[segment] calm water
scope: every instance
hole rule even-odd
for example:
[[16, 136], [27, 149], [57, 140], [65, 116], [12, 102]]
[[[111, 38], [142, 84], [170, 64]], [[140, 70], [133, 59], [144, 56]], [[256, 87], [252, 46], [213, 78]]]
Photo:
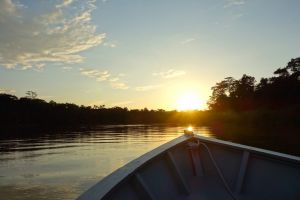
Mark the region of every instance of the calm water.
[[[184, 127], [134, 125], [128, 126], [103, 126], [89, 131], [53, 133], [45, 133], [44, 135], [37, 137], [8, 140], [0, 140], [0, 199], [73, 199], [88, 188], [116, 169], [128, 162], [154, 148], [182, 134]], [[195, 131], [209, 137], [213, 136], [212, 132], [207, 127], [196, 127]]]
[[[117, 125], [112, 126], [105, 126], [95, 127], [86, 131], [70, 131], [47, 133], [32, 133], [39, 136], [13, 138], [15, 139], [0, 139], [0, 200], [5, 199], [28, 199], [32, 200], [37, 199], [73, 199], [91, 186], [116, 169], [152, 149], [164, 143], [181, 135], [183, 130], [187, 127], [154, 125]], [[235, 142], [300, 156], [300, 133], [299, 129], [287, 129], [286, 127], [266, 129], [244, 128], [246, 127], [234, 127], [220, 128], [218, 125], [217, 128], [211, 129], [204, 127], [195, 127], [195, 132], [208, 137], [214, 137]]]

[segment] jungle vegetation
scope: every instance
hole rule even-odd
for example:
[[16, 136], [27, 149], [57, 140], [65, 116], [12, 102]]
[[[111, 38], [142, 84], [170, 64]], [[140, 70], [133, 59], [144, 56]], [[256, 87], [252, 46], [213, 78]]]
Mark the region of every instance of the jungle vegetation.
[[78, 105], [71, 103], [57, 103], [53, 101], [46, 102], [45, 100], [39, 99], [37, 93], [33, 91], [28, 91], [25, 97], [19, 97], [9, 94], [0, 94], [0, 118], [2, 130], [39, 127], [46, 128], [84, 126], [99, 124], [149, 124], [153, 123], [174, 124], [184, 125], [188, 124], [212, 126], [218, 127], [224, 124], [236, 124], [248, 126], [290, 126], [299, 127], [300, 123], [300, 56], [299, 58], [291, 59], [285, 67], [274, 70], [274, 76], [267, 78], [263, 78], [257, 83], [254, 77], [244, 74], [239, 80], [229, 76], [212, 87], [212, 93], [209, 99], [208, 104], [209, 109], [202, 111], [166, 111], [162, 109], [155, 110], [147, 109], [129, 109], [125, 107], [116, 107], [108, 108], [103, 105], [88, 106]]

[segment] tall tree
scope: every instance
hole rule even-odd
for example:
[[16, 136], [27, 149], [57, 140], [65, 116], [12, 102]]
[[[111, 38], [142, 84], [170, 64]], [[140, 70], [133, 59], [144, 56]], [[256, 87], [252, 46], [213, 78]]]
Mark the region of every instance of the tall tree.
[[223, 80], [223, 81], [216, 83], [216, 85], [211, 88], [212, 90], [212, 94], [209, 99], [208, 104], [209, 108], [213, 110], [226, 110], [230, 108], [230, 95], [234, 90], [234, 85], [236, 81], [235, 79], [231, 77], [228, 77]]
[[27, 95], [26, 98], [35, 99], [37, 97], [37, 93], [33, 91], [27, 91], [26, 94]]

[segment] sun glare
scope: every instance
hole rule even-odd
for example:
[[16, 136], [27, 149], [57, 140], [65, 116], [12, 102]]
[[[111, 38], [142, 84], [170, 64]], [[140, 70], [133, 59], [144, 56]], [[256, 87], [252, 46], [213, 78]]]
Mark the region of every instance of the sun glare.
[[194, 127], [190, 126], [186, 129], [191, 132], [192, 130], [193, 132], [193, 128]]
[[204, 106], [202, 101], [197, 93], [190, 91], [185, 93], [180, 96], [177, 102], [177, 108], [179, 111], [190, 110], [196, 110], [203, 109]]

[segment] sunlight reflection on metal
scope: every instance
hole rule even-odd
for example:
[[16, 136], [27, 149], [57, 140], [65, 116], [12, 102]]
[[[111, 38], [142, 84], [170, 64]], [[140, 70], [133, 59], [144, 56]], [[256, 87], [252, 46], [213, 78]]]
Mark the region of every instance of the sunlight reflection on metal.
[[196, 134], [206, 137], [213, 137], [213, 135], [211, 133], [207, 132], [201, 132]]
[[193, 128], [194, 127], [190, 126], [188, 128], [184, 130], [184, 134], [188, 136], [193, 136], [194, 135]]
[[192, 132], [193, 131], [193, 127], [191, 126], [190, 125], [187, 129], [187, 130]]

